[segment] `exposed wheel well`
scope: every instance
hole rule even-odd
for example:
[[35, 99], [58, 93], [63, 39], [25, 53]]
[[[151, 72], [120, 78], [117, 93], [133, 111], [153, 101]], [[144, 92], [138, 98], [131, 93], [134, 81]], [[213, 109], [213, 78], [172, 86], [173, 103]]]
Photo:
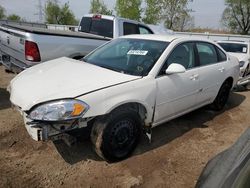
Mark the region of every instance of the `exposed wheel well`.
[[[130, 103], [123, 104], [119, 106], [118, 106], [115, 108], [110, 112], [108, 113], [110, 114], [118, 110], [123, 109], [132, 109], [137, 112], [138, 112], [139, 117], [140, 117], [142, 128], [145, 126], [145, 121], [147, 113], [147, 111], [144, 105], [140, 104], [141, 103], [132, 102]], [[98, 119], [101, 118], [102, 118], [107, 114], [100, 116], [98, 116], [94, 118], [88, 122], [88, 127], [92, 127], [94, 122]]]
[[111, 113], [122, 108], [128, 109], [132, 109], [136, 111], [140, 117], [140, 118], [142, 121], [143, 123], [146, 117], [147, 111], [144, 105], [140, 104], [141, 103], [132, 102], [130, 103], [123, 104], [117, 107], [110, 112]]
[[229, 82], [231, 85], [232, 87], [233, 83], [233, 78], [232, 77], [228, 77], [224, 82], [225, 84], [225, 82]]

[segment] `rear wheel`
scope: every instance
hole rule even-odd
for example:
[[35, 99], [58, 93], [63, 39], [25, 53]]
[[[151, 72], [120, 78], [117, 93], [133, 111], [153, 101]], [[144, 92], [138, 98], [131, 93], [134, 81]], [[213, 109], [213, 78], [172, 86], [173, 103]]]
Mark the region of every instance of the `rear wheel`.
[[229, 97], [230, 92], [232, 85], [230, 81], [225, 81], [222, 85], [214, 101], [211, 105], [211, 108], [214, 110], [218, 111], [223, 109], [227, 102]]
[[139, 116], [135, 110], [131, 109], [118, 109], [102, 118], [99, 119], [94, 123], [91, 134], [91, 140], [94, 146], [96, 152], [99, 156], [108, 161], [112, 162], [121, 160], [127, 158], [134, 150], [138, 143], [140, 136], [140, 120]]

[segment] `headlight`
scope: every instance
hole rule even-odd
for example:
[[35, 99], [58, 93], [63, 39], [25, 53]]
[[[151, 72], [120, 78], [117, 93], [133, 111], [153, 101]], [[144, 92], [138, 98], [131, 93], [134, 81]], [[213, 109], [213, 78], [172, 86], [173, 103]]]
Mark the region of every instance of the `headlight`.
[[244, 61], [240, 61], [239, 64], [240, 67], [243, 67], [245, 63]]
[[81, 101], [72, 99], [67, 99], [69, 100], [62, 100], [45, 103], [41, 105], [34, 108], [30, 113], [28, 117], [33, 120], [56, 121], [76, 119], [82, 117], [85, 112], [89, 109], [89, 106], [85, 103]]

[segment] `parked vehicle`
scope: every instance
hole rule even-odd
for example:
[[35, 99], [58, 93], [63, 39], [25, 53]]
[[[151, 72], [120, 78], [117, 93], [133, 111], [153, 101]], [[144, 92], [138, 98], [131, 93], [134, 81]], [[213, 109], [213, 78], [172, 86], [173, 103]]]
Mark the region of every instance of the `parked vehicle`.
[[196, 188], [208, 188], [212, 187], [221, 188], [250, 188], [250, 144], [249, 140], [250, 136], [250, 128], [245, 131], [245, 132], [237, 141], [233, 146], [226, 150], [220, 153], [215, 157], [209, 161], [200, 176], [196, 185]]
[[240, 69], [240, 78], [238, 84], [238, 85], [247, 86], [247, 85], [250, 81], [250, 59], [250, 42], [240, 41], [218, 41], [218, 43], [222, 48], [233, 56], [237, 57], [239, 59]]
[[237, 83], [239, 72], [239, 64], [238, 59], [227, 54], [218, 44], [205, 40], [156, 35], [131, 35], [113, 40], [89, 54], [81, 61], [63, 57], [30, 68], [22, 72], [12, 80], [8, 89], [10, 93], [10, 101], [22, 113], [25, 123], [26, 129], [34, 140], [55, 140], [70, 135], [72, 131], [85, 127], [91, 127], [91, 139], [98, 155], [109, 161], [115, 161], [123, 159], [130, 155], [136, 146], [142, 130], [144, 130], [151, 139], [151, 128], [208, 104], [215, 110], [221, 110], [227, 102], [231, 88]]
[[40, 28], [28, 26], [8, 25], [4, 25], [0, 26], [0, 55], [3, 64], [9, 71], [19, 72], [29, 67], [40, 63], [46, 61], [60, 57], [65, 56], [72, 58], [79, 59], [83, 57], [96, 48], [112, 39], [123, 35], [134, 34], [149, 34], [153, 33], [149, 27], [141, 23], [131, 20], [112, 16], [96, 15], [90, 14], [92, 15], [85, 15], [80, 22], [79, 27], [79, 32], [75, 32], [54, 30], [49, 30], [45, 28]]

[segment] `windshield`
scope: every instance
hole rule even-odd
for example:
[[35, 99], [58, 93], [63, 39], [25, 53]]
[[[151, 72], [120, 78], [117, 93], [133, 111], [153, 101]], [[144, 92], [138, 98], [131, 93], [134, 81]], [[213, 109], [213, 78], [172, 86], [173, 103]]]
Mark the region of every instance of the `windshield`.
[[127, 74], [139, 76], [146, 76], [152, 68], [161, 55], [168, 45], [168, 42], [157, 41], [138, 39], [116, 39], [99, 48], [95, 51], [90, 54], [83, 59], [85, 62], [115, 71]]
[[247, 53], [247, 51], [248, 49], [246, 44], [234, 43], [219, 43], [219, 44], [224, 50], [228, 52], [239, 53]]

